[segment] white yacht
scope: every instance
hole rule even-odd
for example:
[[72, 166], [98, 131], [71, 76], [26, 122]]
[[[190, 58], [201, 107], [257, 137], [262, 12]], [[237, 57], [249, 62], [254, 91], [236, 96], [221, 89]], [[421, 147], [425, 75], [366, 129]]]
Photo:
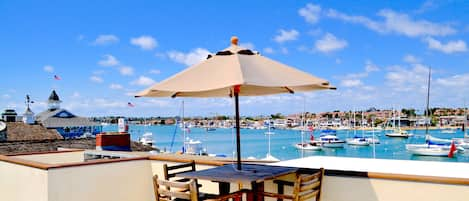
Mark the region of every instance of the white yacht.
[[145, 132], [142, 136], [141, 138], [140, 136], [139, 142], [145, 145], [152, 146], [154, 145], [153, 134], [154, 133], [149, 132]]
[[340, 139], [336, 136], [336, 131], [334, 130], [324, 130], [326, 131], [322, 131], [322, 133], [319, 138], [319, 140], [314, 140], [310, 142], [312, 143], [316, 143], [323, 147], [330, 148], [343, 148], [345, 143], [345, 141]]

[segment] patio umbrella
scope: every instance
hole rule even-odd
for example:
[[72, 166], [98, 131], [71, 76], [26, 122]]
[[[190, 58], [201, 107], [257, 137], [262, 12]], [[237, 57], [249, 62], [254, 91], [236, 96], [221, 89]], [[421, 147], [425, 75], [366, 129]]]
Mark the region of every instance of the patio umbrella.
[[232, 37], [231, 42], [231, 46], [212, 55], [208, 55], [207, 59], [180, 72], [171, 77], [152, 86], [136, 94], [136, 97], [235, 97], [235, 116], [237, 140], [237, 169], [241, 170], [240, 130], [239, 103], [239, 96], [255, 96], [318, 90], [335, 89], [328, 81], [314, 76], [270, 59], [250, 50], [238, 46], [238, 37]]

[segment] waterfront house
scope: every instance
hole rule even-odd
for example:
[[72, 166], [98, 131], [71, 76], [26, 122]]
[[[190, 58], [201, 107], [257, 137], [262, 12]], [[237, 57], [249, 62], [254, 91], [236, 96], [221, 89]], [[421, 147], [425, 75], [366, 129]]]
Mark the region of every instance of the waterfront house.
[[53, 90], [49, 97], [48, 102], [48, 109], [38, 114], [36, 117], [37, 120], [40, 124], [49, 129], [56, 129], [65, 139], [72, 138], [87, 137], [94, 136], [102, 131], [101, 125], [91, 121], [87, 118], [77, 116], [65, 109], [60, 108], [61, 101], [55, 90]]

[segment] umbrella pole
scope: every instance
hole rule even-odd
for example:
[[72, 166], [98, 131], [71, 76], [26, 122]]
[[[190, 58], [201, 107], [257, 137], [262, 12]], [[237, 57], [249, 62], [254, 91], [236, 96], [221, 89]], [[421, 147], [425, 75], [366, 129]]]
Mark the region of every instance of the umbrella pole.
[[239, 105], [239, 95], [236, 91], [234, 94], [235, 98], [235, 112], [236, 130], [237, 154], [237, 170], [241, 170], [241, 157], [240, 138], [240, 124]]

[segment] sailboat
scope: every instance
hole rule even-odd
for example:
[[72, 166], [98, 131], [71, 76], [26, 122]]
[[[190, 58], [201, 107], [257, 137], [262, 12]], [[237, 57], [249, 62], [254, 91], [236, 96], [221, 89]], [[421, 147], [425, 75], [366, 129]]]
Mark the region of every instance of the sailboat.
[[301, 142], [294, 145], [297, 149], [307, 151], [321, 151], [322, 149], [322, 148], [319, 143], [314, 142], [314, 136], [312, 130], [313, 132], [312, 126], [310, 130], [311, 131], [310, 142], [306, 143], [305, 141], [304, 143], [304, 135], [306, 132], [306, 125], [305, 123], [306, 119], [302, 119], [304, 118], [306, 113], [305, 110], [305, 102], [304, 104], [304, 114], [302, 118], [301, 121], [301, 131], [300, 129], [301, 137]]
[[462, 129], [464, 133], [464, 137], [462, 138], [455, 138], [451, 139], [454, 140], [456, 144], [460, 147], [465, 149], [469, 149], [469, 136], [466, 128], [468, 124], [467, 117], [467, 110], [465, 107], [464, 120], [464, 125], [463, 123]]
[[[445, 156], [452, 157], [458, 150], [453, 142], [449, 145], [445, 145], [434, 143], [429, 139], [432, 139], [428, 131], [428, 123], [426, 123], [426, 143], [422, 144], [406, 144], [406, 150], [410, 153], [414, 155], [435, 156]], [[427, 91], [426, 112], [426, 117], [429, 118], [429, 102], [430, 90], [431, 72], [431, 68], [429, 69], [428, 82]]]
[[271, 123], [271, 119], [268, 119], [268, 131], [263, 134], [267, 135], [271, 135], [276, 134], [272, 131], [271, 130], [272, 126]]
[[399, 114], [398, 121], [398, 127], [396, 130], [395, 125], [395, 118], [396, 120], [394, 109], [393, 111], [393, 126], [394, 130], [390, 133], [386, 133], [385, 135], [389, 137], [396, 137], [403, 138], [407, 138], [413, 135], [414, 134], [410, 134], [406, 131], [401, 129], [401, 120], [400, 122], [401, 117]]
[[[350, 145], [359, 146], [368, 146], [370, 145], [369, 141], [364, 137], [365, 128], [364, 130], [363, 123], [364, 119], [363, 118], [363, 110], [362, 112], [362, 116], [361, 125], [362, 135], [361, 137], [354, 135], [354, 137], [352, 138], [346, 139], [346, 143]], [[355, 119], [355, 114], [354, 117]]]
[[261, 159], [263, 160], [272, 161], [281, 161], [275, 157], [271, 155], [271, 135], [274, 134], [274, 133], [270, 131], [271, 126], [270, 123], [271, 122], [269, 118], [269, 120], [268, 131], [265, 133], [268, 137], [268, 151], [265, 158]]

